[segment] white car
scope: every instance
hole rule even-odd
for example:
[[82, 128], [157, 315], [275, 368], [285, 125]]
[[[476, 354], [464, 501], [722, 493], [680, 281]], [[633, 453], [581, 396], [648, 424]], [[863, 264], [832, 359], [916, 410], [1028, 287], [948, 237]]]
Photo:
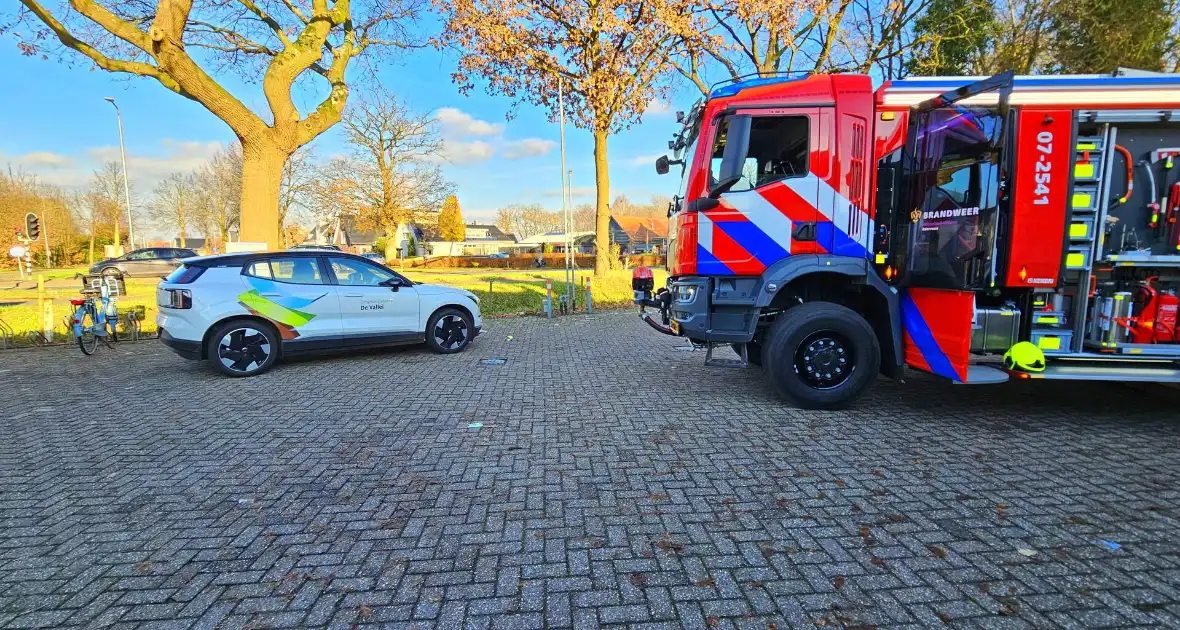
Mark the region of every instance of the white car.
[[236, 253], [188, 259], [157, 287], [159, 337], [163, 343], [185, 359], [208, 360], [214, 368], [230, 376], [251, 376], [267, 371], [280, 356], [304, 351], [424, 343], [437, 353], [454, 353], [464, 350], [482, 328], [478, 297], [469, 291], [451, 287], [415, 283], [389, 269], [359, 256], [340, 252], [305, 250], [301, 251]]

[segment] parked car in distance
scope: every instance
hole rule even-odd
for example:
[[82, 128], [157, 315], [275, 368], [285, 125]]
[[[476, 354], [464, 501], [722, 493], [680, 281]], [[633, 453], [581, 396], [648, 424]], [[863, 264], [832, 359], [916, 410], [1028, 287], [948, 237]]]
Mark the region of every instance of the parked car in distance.
[[501, 259], [505, 259], [510, 258], [508, 254], [504, 252], [493, 253], [488, 255], [487, 258]]
[[332, 244], [320, 244], [304, 243], [292, 246], [287, 250], [292, 251], [307, 250], [332, 251], [343, 251], [342, 247]]
[[307, 249], [295, 251], [234, 253], [190, 259], [157, 286], [159, 339], [183, 358], [208, 361], [214, 369], [231, 376], [252, 376], [267, 371], [280, 357], [306, 351], [424, 343], [433, 351], [446, 354], [463, 351], [480, 331], [482, 323], [478, 296], [469, 291], [452, 287], [415, 283], [393, 271], [357, 255], [342, 252]]
[[386, 258], [381, 254], [374, 252], [362, 253], [361, 256], [369, 260], [383, 265], [386, 264]]
[[89, 274], [119, 274], [130, 277], [164, 277], [170, 274], [181, 264], [181, 260], [198, 256], [194, 250], [185, 248], [160, 247], [162, 248], [147, 248], [134, 250], [121, 256], [96, 263], [89, 268]]

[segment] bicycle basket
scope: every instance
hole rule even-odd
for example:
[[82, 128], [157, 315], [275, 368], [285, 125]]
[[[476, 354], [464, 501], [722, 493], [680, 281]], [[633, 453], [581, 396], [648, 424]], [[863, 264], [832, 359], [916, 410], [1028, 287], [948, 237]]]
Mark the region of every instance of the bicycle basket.
[[82, 275], [82, 294], [88, 294], [99, 295], [103, 286], [107, 287], [110, 297], [118, 297], [126, 295], [126, 284], [122, 275], [111, 275], [95, 274], [95, 275]]

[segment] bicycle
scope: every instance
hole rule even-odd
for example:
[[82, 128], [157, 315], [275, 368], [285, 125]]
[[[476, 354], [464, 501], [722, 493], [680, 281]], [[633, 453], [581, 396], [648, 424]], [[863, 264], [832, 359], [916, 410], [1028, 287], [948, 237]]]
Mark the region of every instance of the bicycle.
[[[88, 297], [70, 300], [71, 305], [77, 307], [72, 320], [73, 334], [81, 351], [88, 356], [94, 354], [99, 338], [110, 349], [112, 341], [118, 342], [116, 327], [118, 319], [115, 304], [115, 299], [111, 297], [109, 288], [105, 282], [101, 282], [98, 287], [88, 287], [81, 292]], [[98, 293], [98, 300], [95, 299], [94, 293]]]

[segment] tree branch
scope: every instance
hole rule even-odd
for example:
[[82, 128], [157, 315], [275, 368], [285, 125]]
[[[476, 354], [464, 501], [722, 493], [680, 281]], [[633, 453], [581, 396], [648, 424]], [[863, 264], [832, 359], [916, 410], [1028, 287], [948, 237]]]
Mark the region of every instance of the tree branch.
[[188, 98], [194, 98], [180, 87], [174, 79], [159, 68], [150, 64], [131, 60], [115, 59], [107, 56], [91, 45], [79, 39], [69, 32], [67, 28], [35, 0], [20, 0], [28, 9], [51, 30], [61, 43], [68, 48], [84, 55], [104, 70], [154, 78], [170, 90]]
[[257, 17], [271, 29], [279, 39], [285, 48], [292, 44], [291, 43], [282, 26], [255, 2], [252, 0], [236, 0]]

